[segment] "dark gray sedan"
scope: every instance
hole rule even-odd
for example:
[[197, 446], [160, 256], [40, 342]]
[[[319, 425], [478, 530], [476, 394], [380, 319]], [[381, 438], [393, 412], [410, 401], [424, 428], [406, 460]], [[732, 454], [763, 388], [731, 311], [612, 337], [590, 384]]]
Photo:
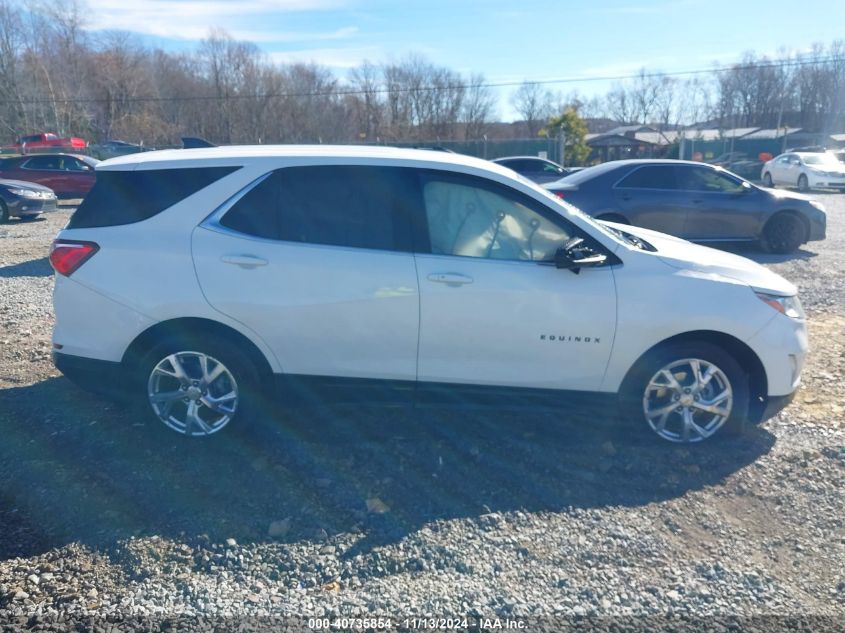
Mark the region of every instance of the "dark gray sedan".
[[826, 217], [823, 205], [807, 196], [757, 186], [719, 167], [696, 162], [669, 160], [620, 160], [594, 166], [544, 185], [546, 189], [590, 215], [599, 219], [649, 228], [697, 242], [759, 241], [770, 252], [785, 253], [796, 251], [804, 242], [825, 239]]
[[32, 219], [36, 218], [46, 211], [56, 210], [57, 206], [57, 198], [54, 192], [50, 189], [37, 183], [13, 180], [0, 179], [0, 223], [5, 223], [12, 217], [17, 217], [23, 219]]

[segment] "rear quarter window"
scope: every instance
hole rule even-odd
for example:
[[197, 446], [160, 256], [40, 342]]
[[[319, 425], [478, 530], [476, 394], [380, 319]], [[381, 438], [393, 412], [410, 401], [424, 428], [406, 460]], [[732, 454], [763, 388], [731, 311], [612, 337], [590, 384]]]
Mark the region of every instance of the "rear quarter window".
[[158, 170], [124, 171], [102, 171], [96, 173], [96, 183], [72, 217], [67, 228], [89, 228], [132, 224], [154, 216], [234, 171], [239, 167], [202, 167]]

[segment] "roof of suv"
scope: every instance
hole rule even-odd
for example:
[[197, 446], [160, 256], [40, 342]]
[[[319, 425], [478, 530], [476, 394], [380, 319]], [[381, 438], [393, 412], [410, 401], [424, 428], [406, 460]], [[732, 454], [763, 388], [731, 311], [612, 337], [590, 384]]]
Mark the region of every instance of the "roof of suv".
[[469, 166], [511, 175], [510, 171], [488, 161], [464, 155], [439, 151], [377, 146], [353, 145], [252, 145], [250, 146], [227, 146], [191, 149], [178, 149], [154, 151], [124, 155], [104, 161], [98, 165], [98, 169], [120, 169], [152, 163], [156, 164], [187, 161], [211, 165], [231, 165], [233, 161], [239, 162], [251, 159], [290, 158], [390, 159], [400, 161], [410, 161]]

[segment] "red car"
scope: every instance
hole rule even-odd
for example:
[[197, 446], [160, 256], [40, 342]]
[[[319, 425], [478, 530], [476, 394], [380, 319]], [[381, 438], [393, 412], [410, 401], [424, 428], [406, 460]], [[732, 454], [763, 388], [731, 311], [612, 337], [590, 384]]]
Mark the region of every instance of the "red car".
[[15, 147], [19, 151], [24, 147], [27, 151], [33, 149], [56, 148], [63, 148], [67, 150], [74, 150], [83, 149], [88, 145], [84, 139], [76, 137], [60, 138], [55, 133], [40, 133], [21, 137], [16, 140]]
[[94, 167], [100, 161], [87, 156], [71, 154], [36, 154], [0, 159], [0, 178], [34, 182], [52, 189], [59, 198], [83, 198], [93, 186], [95, 181]]

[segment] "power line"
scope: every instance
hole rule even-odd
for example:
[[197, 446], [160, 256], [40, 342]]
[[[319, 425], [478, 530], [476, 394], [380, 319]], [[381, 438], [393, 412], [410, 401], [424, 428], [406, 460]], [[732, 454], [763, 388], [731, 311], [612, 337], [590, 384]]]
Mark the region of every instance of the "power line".
[[[351, 88], [298, 92], [284, 92], [252, 94], [199, 95], [163, 97], [159, 96], [146, 96], [124, 97], [119, 101], [132, 103], [151, 102], [241, 101], [245, 100], [342, 96], [428, 92], [485, 88], [496, 88], [515, 87], [523, 85], [550, 85], [625, 80], [643, 78], [657, 78], [687, 76], [760, 69], [798, 67], [822, 64], [833, 61], [845, 62], [844, 58], [837, 56], [824, 56], [808, 60], [804, 59], [785, 59], [738, 64], [722, 67], [664, 72], [641, 72], [630, 74], [559, 78], [555, 79], [468, 83], [416, 86], [412, 87], [402, 86], [383, 87], [371, 89], [355, 89]], [[105, 103], [114, 100], [107, 98], [65, 98], [54, 97], [50, 98], [15, 99], [0, 99], [0, 103], [14, 103], [19, 105]]]

